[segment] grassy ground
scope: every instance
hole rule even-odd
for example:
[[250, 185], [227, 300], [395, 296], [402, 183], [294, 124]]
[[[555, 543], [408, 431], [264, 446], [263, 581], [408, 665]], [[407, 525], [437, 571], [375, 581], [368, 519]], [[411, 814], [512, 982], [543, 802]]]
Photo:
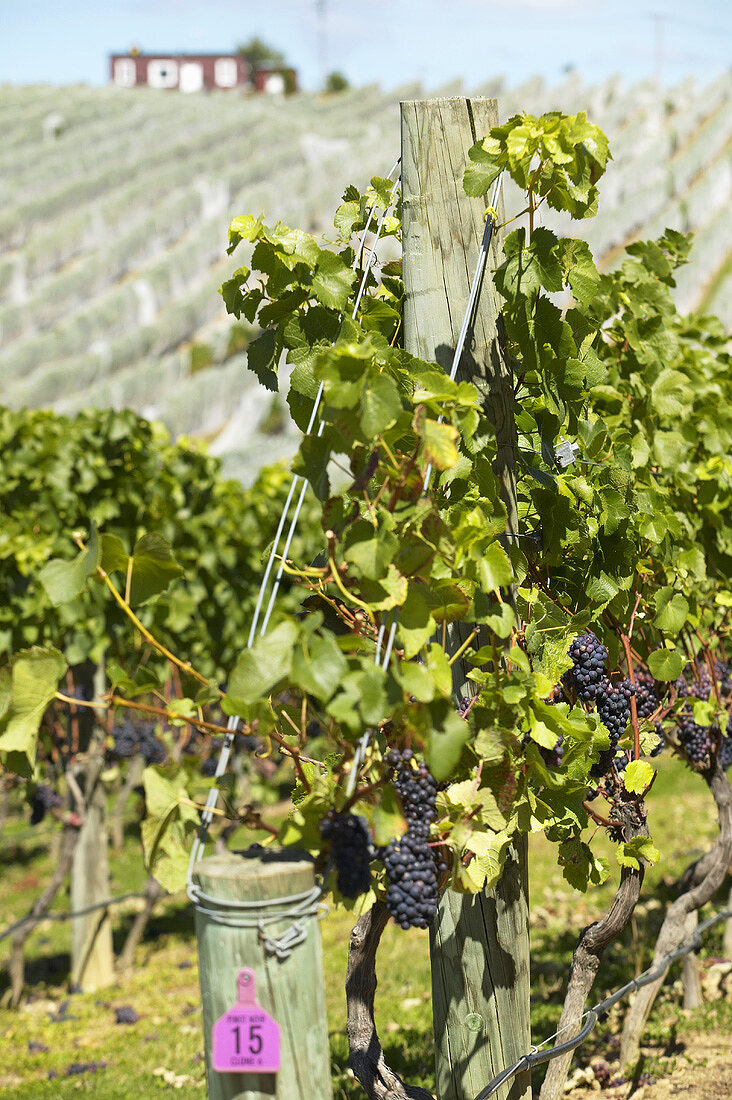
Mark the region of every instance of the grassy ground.
[[[19, 1011], [0, 1007], [0, 1093], [18, 1100], [77, 1097], [81, 1093], [105, 1100], [172, 1090], [183, 1100], [205, 1095], [200, 1004], [190, 906], [178, 898], [161, 902], [140, 948], [136, 973], [98, 994], [68, 995], [68, 924], [46, 922], [27, 943], [29, 993]], [[647, 965], [674, 879], [689, 861], [708, 846], [715, 832], [715, 812], [703, 783], [671, 760], [663, 760], [654, 792], [651, 828], [665, 858], [648, 873], [642, 899], [631, 927], [607, 953], [592, 998], [598, 1000]], [[557, 872], [550, 846], [541, 838], [533, 838], [531, 846], [532, 1025], [535, 1041], [553, 1032], [558, 1018], [565, 978], [578, 930], [601, 914], [613, 892], [609, 885], [582, 896], [571, 890]], [[694, 1071], [690, 1096], [732, 1096], [732, 1090], [705, 1093], [704, 1073], [720, 1088], [719, 1051], [732, 1058], [728, 1037], [732, 1034], [732, 990], [691, 1017], [681, 1011], [677, 968], [669, 978], [652, 1017], [637, 1082], [610, 1089], [607, 1096], [628, 1095], [629, 1089], [663, 1100], [662, 1086]], [[413, 1083], [433, 1087], [429, 964], [427, 934], [387, 927], [379, 954], [378, 1025], [389, 1061]], [[0, 929], [25, 911], [50, 874], [49, 834], [19, 822], [6, 827], [0, 846], [3, 888], [0, 898]], [[335, 911], [322, 922], [327, 1003], [336, 1100], [354, 1100], [363, 1095], [347, 1068], [343, 989], [350, 915]], [[614, 1057], [624, 1005], [619, 1005], [578, 1055], [575, 1067]], [[140, 888], [145, 878], [132, 835], [123, 853], [112, 861], [113, 893]], [[121, 905], [115, 919], [115, 945], [118, 949], [135, 912], [134, 902]], [[701, 958], [706, 969], [721, 950], [721, 926], [707, 935]], [[131, 1005], [141, 1017], [134, 1025], [115, 1024], [114, 1008]], [[643, 1086], [642, 1072], [658, 1082]], [[611, 847], [598, 834], [597, 849]], [[0, 976], [0, 994], [7, 984], [4, 971]]]

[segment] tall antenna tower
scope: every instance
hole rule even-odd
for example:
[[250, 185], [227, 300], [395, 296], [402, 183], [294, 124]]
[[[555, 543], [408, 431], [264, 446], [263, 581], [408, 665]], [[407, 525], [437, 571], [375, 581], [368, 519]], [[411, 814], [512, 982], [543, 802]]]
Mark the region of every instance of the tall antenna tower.
[[327, 0], [316, 0], [316, 8], [318, 19], [318, 55], [320, 74], [320, 82], [321, 90], [325, 89], [328, 72], [328, 52], [327, 29]]

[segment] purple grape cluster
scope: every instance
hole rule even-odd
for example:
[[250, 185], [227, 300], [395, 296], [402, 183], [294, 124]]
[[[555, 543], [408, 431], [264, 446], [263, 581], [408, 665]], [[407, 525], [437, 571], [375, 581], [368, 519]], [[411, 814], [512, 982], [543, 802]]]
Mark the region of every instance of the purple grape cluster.
[[[610, 747], [600, 752], [597, 762], [590, 769], [591, 778], [601, 778], [608, 774], [613, 764], [618, 768], [618, 762], [621, 757], [625, 760], [625, 754], [617, 751], [618, 743], [625, 732], [631, 716], [631, 698], [636, 694], [636, 687], [626, 678], [614, 684], [607, 680], [596, 698], [598, 716], [608, 731], [610, 739]], [[624, 770], [624, 766], [620, 770]]]
[[607, 670], [606, 665], [608, 650], [599, 640], [593, 632], [589, 631], [580, 635], [569, 647], [569, 654], [574, 664], [569, 674], [569, 679], [580, 701], [588, 703], [594, 700], [607, 682]]
[[50, 809], [62, 807], [62, 798], [49, 786], [45, 784], [39, 784], [35, 789], [30, 799], [31, 811], [30, 824], [35, 825], [41, 823]]
[[127, 719], [123, 719], [121, 723], [115, 725], [112, 731], [113, 745], [111, 755], [117, 759], [128, 759], [138, 754], [142, 755], [146, 764], [160, 764], [164, 762], [167, 756], [167, 751], [164, 745], [155, 734], [153, 724], [146, 722], [134, 723]]
[[216, 772], [218, 761], [217, 755], [212, 755], [202, 762], [200, 769], [201, 776], [205, 778], [213, 778]]
[[650, 718], [659, 706], [660, 701], [659, 686], [652, 675], [643, 669], [635, 671], [636, 693], [636, 709], [639, 720]]
[[[695, 722], [691, 705], [686, 704], [676, 718], [676, 726], [678, 741], [688, 761], [692, 768], [703, 769], [709, 766], [719, 735], [719, 731], [716, 725], [702, 726]], [[688, 664], [683, 673], [674, 684], [679, 698], [708, 700], [712, 691], [712, 678], [706, 665], [699, 665], [697, 670]]]
[[396, 771], [394, 785], [399, 796], [407, 823], [407, 831], [402, 837], [393, 840], [377, 854], [385, 866], [387, 881], [386, 903], [390, 914], [403, 929], [414, 927], [427, 928], [434, 917], [437, 905], [438, 874], [447, 869], [445, 862], [436, 861], [429, 843], [431, 823], [435, 820], [437, 785], [426, 764], [414, 761], [412, 750], [390, 750], [385, 760]]
[[[550, 749], [543, 746], [537, 746], [544, 761], [548, 768], [553, 769], [558, 769], [561, 765], [564, 753], [564, 736], [560, 734], [554, 747]], [[522, 740], [522, 748], [526, 748], [531, 742], [531, 738], [528, 731], [524, 733]]]
[[553, 687], [551, 695], [545, 700], [549, 705], [556, 705], [560, 703], [569, 702], [563, 683], [558, 683]]
[[657, 744], [650, 753], [651, 757], [655, 757], [661, 754], [666, 749], [666, 742], [662, 724], [661, 722], [655, 722], [655, 731], [659, 738], [659, 740]]
[[596, 696], [597, 710], [598, 715], [610, 734], [611, 744], [616, 744], [624, 734], [631, 716], [631, 699], [635, 694], [636, 690], [630, 679], [626, 678], [613, 685], [608, 679]]
[[720, 693], [723, 697], [732, 695], [732, 664], [726, 661], [718, 660], [715, 663], [715, 673]]
[[711, 726], [704, 727], [699, 725], [688, 715], [683, 715], [679, 717], [677, 726], [679, 739], [688, 760], [693, 765], [704, 767], [708, 765], [716, 740], [714, 735], [715, 727]]
[[363, 818], [350, 813], [339, 813], [333, 812], [321, 822], [320, 829], [323, 838], [330, 841], [332, 857], [336, 867], [338, 888], [343, 897], [355, 899], [368, 891], [370, 883], [369, 865], [371, 857], [371, 842], [366, 823]]
[[728, 770], [732, 764], [732, 719], [729, 720], [726, 734], [722, 737], [718, 752], [718, 761], [721, 768], [724, 771]]

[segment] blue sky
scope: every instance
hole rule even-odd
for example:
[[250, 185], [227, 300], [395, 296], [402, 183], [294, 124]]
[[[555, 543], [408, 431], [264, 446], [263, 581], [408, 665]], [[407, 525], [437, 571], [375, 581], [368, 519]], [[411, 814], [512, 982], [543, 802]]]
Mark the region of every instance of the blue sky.
[[[677, 0], [485, 0], [325, 0], [329, 69], [342, 69], [353, 83], [379, 82], [387, 88], [419, 78], [428, 90], [461, 76], [469, 88], [500, 74], [512, 86], [535, 74], [558, 82], [566, 65], [573, 65], [589, 83], [617, 73], [631, 81], [654, 75], [657, 58], [657, 29], [662, 33], [662, 78], [668, 85], [692, 75], [705, 82], [732, 65], [732, 4], [727, 0], [698, 0], [693, 4]], [[256, 34], [281, 48], [299, 71], [302, 85], [314, 89], [319, 81], [320, 20], [314, 0], [85, 0], [0, 0], [0, 82], [106, 83], [108, 53], [138, 45], [145, 51], [223, 51]]]

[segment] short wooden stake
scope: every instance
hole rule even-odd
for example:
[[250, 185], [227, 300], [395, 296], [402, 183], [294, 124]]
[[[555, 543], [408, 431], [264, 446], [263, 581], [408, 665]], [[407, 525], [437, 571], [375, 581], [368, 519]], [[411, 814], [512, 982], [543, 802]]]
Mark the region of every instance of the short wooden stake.
[[[256, 926], [220, 924], [197, 906], [195, 916], [203, 1010], [208, 1100], [332, 1100], [331, 1076], [319, 921], [314, 916], [305, 918], [306, 938], [283, 960], [266, 953]], [[231, 901], [261, 902], [261, 908], [246, 910], [247, 921], [282, 911], [283, 906], [268, 907], [267, 900], [304, 894], [314, 887], [314, 867], [307, 855], [299, 858], [296, 852], [229, 853], [205, 858], [194, 866], [193, 879], [203, 892], [216, 899], [215, 910], [235, 922], [242, 911], [226, 905]], [[211, 1035], [213, 1024], [237, 1002], [237, 974], [243, 966], [255, 970], [257, 1003], [281, 1026], [281, 1069], [275, 1074], [218, 1073], [212, 1069]], [[281, 922], [265, 927], [270, 936], [281, 935], [294, 919], [286, 916]]]
[[[527, 1052], [530, 1046], [529, 985], [528, 884], [525, 837], [514, 843], [503, 875], [494, 890], [471, 896], [445, 891], [430, 933], [437, 1094], [440, 1100], [472, 1100], [497, 1073]], [[403, 267], [405, 288], [404, 325], [405, 349], [414, 355], [438, 362], [449, 372], [467, 302], [484, 226], [483, 214], [488, 198], [466, 197], [461, 183], [469, 148], [498, 122], [496, 100], [457, 98], [402, 102]], [[515, 443], [512, 377], [499, 345], [497, 323], [500, 304], [489, 274], [500, 256], [495, 234], [481, 293], [458, 376], [475, 384], [496, 430], [498, 453], [495, 470], [508, 513], [509, 532], [516, 532]], [[531, 1096], [530, 1075], [526, 1071], [496, 1093], [498, 1100], [522, 1100]], [[458, 659], [453, 666], [454, 691], [471, 690], [466, 674], [470, 667]], [[454, 652], [468, 635], [471, 625], [458, 623], [448, 630], [448, 645]]]

